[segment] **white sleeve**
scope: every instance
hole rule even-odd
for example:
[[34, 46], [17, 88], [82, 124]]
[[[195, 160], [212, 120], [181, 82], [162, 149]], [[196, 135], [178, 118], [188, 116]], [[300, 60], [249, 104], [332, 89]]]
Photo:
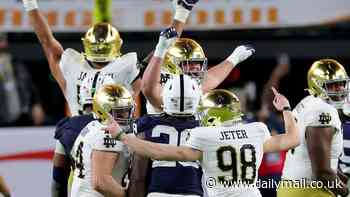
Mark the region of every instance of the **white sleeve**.
[[305, 115], [306, 121], [306, 126], [315, 127], [333, 127], [339, 129], [341, 123], [340, 122], [339, 117], [335, 109], [334, 110], [330, 108], [322, 108], [324, 109], [319, 109], [314, 111], [310, 114], [306, 116]]
[[105, 133], [102, 131], [97, 131], [92, 140], [91, 139], [92, 147], [95, 150], [113, 152], [122, 152], [123, 150], [123, 143], [113, 138], [112, 137], [109, 133]]
[[65, 151], [64, 146], [58, 141], [60, 140], [56, 140], [55, 151], [53, 152], [63, 155], [65, 155]]
[[263, 136], [263, 142], [265, 142], [271, 138], [271, 134], [266, 124], [262, 122], [258, 122], [257, 125], [258, 123], [258, 129], [262, 132]]
[[138, 67], [137, 60], [137, 54], [134, 52], [126, 54], [126, 55], [128, 59], [128, 63], [129, 63], [126, 75], [127, 79], [126, 78], [126, 83], [131, 85], [132, 83], [136, 78], [139, 74], [140, 71]]
[[82, 59], [82, 55], [80, 53], [73, 49], [72, 49], [69, 48], [65, 50], [62, 55], [61, 58], [59, 65], [61, 71], [65, 80], [71, 80], [72, 77], [75, 73], [79, 72], [79, 65], [80, 67], [79, 61], [83, 60]]
[[185, 146], [190, 147], [197, 150], [204, 151], [205, 151], [206, 144], [205, 146], [205, 140], [200, 136], [203, 136], [203, 131], [202, 131], [197, 128], [198, 129], [193, 129], [189, 130]]

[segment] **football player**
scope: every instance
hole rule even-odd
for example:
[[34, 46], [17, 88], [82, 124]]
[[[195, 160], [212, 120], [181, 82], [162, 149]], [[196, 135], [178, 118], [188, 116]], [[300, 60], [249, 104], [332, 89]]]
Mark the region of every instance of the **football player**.
[[101, 196], [114, 196], [118, 197], [125, 196], [125, 192], [127, 185], [123, 185], [123, 178], [128, 168], [129, 153], [126, 146], [112, 138], [110, 134], [102, 130], [112, 118], [119, 123], [125, 131], [132, 131], [132, 115], [134, 107], [132, 96], [127, 89], [119, 85], [103, 85], [96, 93], [93, 100], [93, 108], [95, 119], [87, 124], [80, 133], [75, 141], [70, 153], [74, 161], [74, 174], [71, 195], [72, 197], [85, 196], [97, 197]]
[[[92, 80], [85, 78], [82, 83], [81, 90], [81, 95], [80, 99], [81, 105], [81, 110], [83, 114], [79, 116], [67, 117], [61, 120], [56, 126], [55, 136], [56, 142], [56, 147], [54, 152], [53, 163], [53, 167], [52, 186], [51, 191], [52, 197], [63, 197], [67, 196], [67, 182], [68, 184], [68, 191], [71, 187], [71, 183], [72, 177], [68, 178], [72, 165], [72, 159], [71, 151], [75, 141], [78, 136], [83, 128], [89, 123], [95, 119], [92, 113], [93, 97], [95, 93], [95, 89], [93, 89], [91, 89]], [[114, 82], [110, 77], [106, 77], [104, 80], [97, 82], [96, 89], [98, 89], [103, 85], [114, 84]]]
[[195, 40], [183, 38], [177, 39], [178, 35], [174, 28], [168, 28], [161, 33], [154, 53], [144, 73], [142, 81], [142, 91], [150, 103], [152, 107], [148, 107], [149, 113], [162, 112], [162, 83], [164, 80], [160, 74], [162, 69], [167, 68], [173, 70], [172, 74], [176, 74], [181, 73], [189, 75], [197, 80], [201, 85], [201, 90], [205, 93], [210, 90], [215, 88], [227, 77], [234, 67], [252, 55], [255, 51], [254, 49], [248, 46], [238, 46], [229, 57], [218, 65], [213, 67], [207, 71], [207, 59], [201, 46]]
[[201, 118], [202, 124], [209, 127], [198, 127], [188, 131], [188, 138], [186, 146], [178, 146], [153, 143], [141, 140], [131, 135], [125, 135], [116, 122], [112, 122], [106, 129], [114, 136], [128, 146], [137, 153], [143, 155], [150, 157], [156, 160], [181, 161], [194, 161], [199, 160], [205, 173], [206, 180], [212, 185], [207, 188], [209, 192], [209, 196], [235, 196], [254, 197], [261, 196], [257, 187], [254, 187], [256, 182], [258, 169], [264, 152], [271, 152], [285, 150], [295, 147], [299, 144], [299, 131], [297, 127], [296, 122], [290, 108], [288, 100], [274, 89], [273, 89], [275, 96], [273, 103], [275, 107], [278, 111], [283, 111], [284, 121], [286, 130], [285, 134], [270, 136], [270, 133], [266, 125], [260, 122], [256, 122], [247, 124], [242, 123], [240, 105], [238, 98], [231, 92], [224, 90], [213, 90], [203, 96], [201, 107]]
[[[28, 13], [31, 23], [44, 50], [44, 52], [48, 60], [50, 69], [52, 74], [58, 83], [65, 96], [68, 103], [71, 114], [74, 115], [80, 114], [79, 108], [81, 108], [79, 101], [79, 96], [81, 80], [89, 76], [97, 79], [109, 74], [118, 83], [122, 84], [130, 90], [133, 90], [133, 96], [138, 95], [140, 88], [139, 70], [136, 65], [137, 63], [137, 57], [136, 53], [121, 54], [120, 50], [122, 43], [119, 33], [114, 27], [107, 23], [102, 22], [111, 20], [110, 11], [110, 7], [111, 1], [107, 0], [102, 1], [96, 0], [95, 3], [94, 15], [95, 20], [101, 22], [96, 24], [87, 31], [83, 39], [84, 51], [84, 55], [72, 49], [63, 50], [62, 46], [54, 37], [47, 23], [41, 13], [39, 12], [37, 0], [23, 0], [24, 7]], [[180, 35], [183, 30], [188, 17], [192, 9], [199, 0], [174, 0], [173, 5], [175, 9], [175, 13], [172, 25], [176, 30]], [[101, 14], [105, 11], [108, 11], [104, 14]]]
[[[164, 113], [158, 116], [147, 115], [140, 118], [136, 121], [136, 126], [134, 126], [137, 132], [144, 133], [145, 140], [166, 144], [178, 145], [182, 145], [188, 135], [187, 129], [190, 129], [199, 126], [199, 121], [195, 119], [194, 115], [199, 102], [201, 93], [197, 82], [190, 78], [189, 76], [180, 74], [175, 76], [166, 83], [164, 87], [164, 95], [163, 100], [164, 104]], [[202, 170], [197, 162], [170, 162], [157, 159], [152, 161], [149, 178], [150, 182], [148, 186], [148, 197], [173, 196], [186, 196], [191, 197], [204, 195], [201, 182]]]
[[[337, 108], [342, 106], [346, 97], [348, 96], [348, 76], [343, 66], [333, 59], [322, 59], [313, 63], [307, 74], [308, 90], [310, 95], [301, 100], [293, 111], [301, 133], [300, 135], [301, 145], [287, 153], [285, 164], [282, 177], [285, 184], [281, 184], [277, 191], [277, 195], [281, 197], [296, 196], [300, 197], [315, 196], [346, 196], [349, 191], [337, 175], [338, 159], [342, 152], [343, 140], [341, 125], [341, 121], [337, 112]], [[301, 182], [306, 181], [306, 187], [293, 187], [292, 183]], [[313, 185], [316, 181], [322, 182], [323, 187], [317, 188]]]
[[116, 28], [107, 23], [98, 23], [94, 25], [87, 31], [82, 39], [84, 48], [84, 53], [80, 53], [73, 49], [68, 49], [64, 50], [59, 42], [55, 39], [49, 26], [40, 12], [38, 8], [37, 0], [23, 0], [24, 7], [28, 14], [30, 21], [39, 40], [44, 50], [52, 74], [58, 83], [65, 96], [69, 106], [70, 111], [72, 115], [78, 115], [80, 107], [79, 99], [81, 82], [86, 78], [92, 78], [95, 82], [106, 76], [110, 76], [115, 82], [123, 85], [134, 95], [138, 95], [140, 88], [139, 70], [137, 66], [137, 56], [135, 52], [122, 55], [121, 48], [123, 42]]

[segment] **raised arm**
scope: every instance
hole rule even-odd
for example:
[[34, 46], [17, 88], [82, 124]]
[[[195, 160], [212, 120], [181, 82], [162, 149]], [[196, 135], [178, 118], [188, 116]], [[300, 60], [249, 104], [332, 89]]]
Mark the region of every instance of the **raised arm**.
[[219, 64], [209, 69], [208, 72], [207, 76], [204, 82], [203, 81], [202, 89], [204, 93], [216, 88], [217, 86], [221, 84], [234, 68], [241, 62], [245, 60], [251, 56], [256, 51], [252, 47], [248, 46], [241, 45], [236, 48], [228, 58]]
[[103, 151], [93, 150], [91, 158], [92, 158], [92, 184], [94, 189], [102, 194], [107, 197], [124, 197], [125, 195], [125, 188], [124, 188], [117, 182], [116, 182], [112, 176], [112, 172], [113, 168], [117, 162], [119, 157], [119, 154], [114, 152], [109, 152]]
[[49, 64], [50, 69], [52, 74], [55, 78], [63, 92], [65, 92], [65, 80], [59, 66], [59, 62], [61, 58], [63, 52], [63, 48], [59, 42], [55, 39], [49, 26], [45, 19], [38, 9], [37, 0], [23, 0], [24, 7], [28, 14], [30, 22], [33, 27], [36, 34], [42, 46], [47, 59]]
[[173, 19], [172, 27], [174, 27], [180, 37], [183, 31], [186, 24], [188, 18], [191, 12], [191, 11], [199, 0], [172, 0], [173, 10], [174, 8], [175, 13]]
[[273, 136], [267, 140], [264, 144], [264, 152], [274, 152], [291, 149], [299, 145], [300, 141], [299, 132], [296, 121], [293, 114], [292, 114], [289, 102], [282, 94], [278, 93], [276, 89], [272, 88], [275, 97], [273, 101], [273, 104], [278, 111], [283, 111], [284, 124], [286, 129], [285, 133], [283, 134]]
[[161, 66], [164, 58], [167, 51], [176, 41], [175, 37], [180, 37], [183, 31], [191, 11], [196, 4], [200, 0], [172, 0], [172, 4], [175, 12], [173, 19], [173, 22], [170, 28], [167, 29], [162, 32], [160, 38], [152, 57], [149, 62], [149, 63], [144, 72], [141, 85], [141, 91], [149, 101], [155, 109], [161, 111], [162, 100], [161, 96], [160, 75]]
[[159, 110], [161, 110], [162, 101], [161, 94], [160, 75], [161, 67], [164, 58], [167, 51], [176, 41], [178, 35], [174, 28], [169, 28], [163, 31], [162, 31], [160, 35], [159, 40], [154, 53], [144, 73], [141, 84], [141, 90], [145, 96], [153, 106]]

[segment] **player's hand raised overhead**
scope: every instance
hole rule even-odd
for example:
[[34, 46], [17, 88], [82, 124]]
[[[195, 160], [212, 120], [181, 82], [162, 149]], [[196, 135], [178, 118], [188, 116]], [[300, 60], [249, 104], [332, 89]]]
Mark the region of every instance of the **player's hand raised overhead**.
[[234, 51], [232, 53], [226, 60], [233, 64], [233, 68], [234, 67], [241, 62], [247, 59], [252, 55], [255, 53], [255, 49], [252, 46], [248, 45], [241, 45], [237, 47], [236, 47]]
[[186, 23], [188, 17], [191, 11], [196, 4], [199, 0], [171, 0], [173, 5], [174, 11], [175, 9], [175, 14], [174, 19], [179, 21], [183, 23]]
[[273, 92], [275, 97], [274, 96], [273, 103], [274, 107], [279, 111], [282, 111], [288, 109], [290, 110], [290, 105], [288, 100], [285, 96], [281, 94], [273, 87], [271, 88]]
[[176, 40], [178, 39], [178, 35], [174, 27], [171, 27], [164, 30], [160, 33], [159, 40], [154, 53], [154, 56], [162, 58], [164, 58], [167, 51], [171, 46], [175, 44]]

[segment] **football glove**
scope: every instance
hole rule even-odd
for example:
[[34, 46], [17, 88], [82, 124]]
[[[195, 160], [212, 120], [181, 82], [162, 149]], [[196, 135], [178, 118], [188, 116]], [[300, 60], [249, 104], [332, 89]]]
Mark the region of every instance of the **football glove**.
[[157, 45], [153, 56], [157, 57], [164, 58], [167, 51], [176, 41], [178, 37], [178, 35], [174, 27], [171, 27], [166, 29], [160, 33], [159, 40]]
[[22, 0], [25, 10], [28, 12], [35, 9], [38, 9], [38, 5], [37, 0]]
[[195, 5], [199, 0], [172, 0], [173, 7], [175, 11], [174, 19], [179, 21], [183, 23], [186, 23], [188, 17], [191, 11]]
[[248, 45], [241, 45], [237, 47], [236, 47], [232, 54], [226, 59], [226, 60], [230, 62], [233, 66], [234, 67], [241, 62], [245, 60], [255, 53], [255, 49], [252, 46]]

